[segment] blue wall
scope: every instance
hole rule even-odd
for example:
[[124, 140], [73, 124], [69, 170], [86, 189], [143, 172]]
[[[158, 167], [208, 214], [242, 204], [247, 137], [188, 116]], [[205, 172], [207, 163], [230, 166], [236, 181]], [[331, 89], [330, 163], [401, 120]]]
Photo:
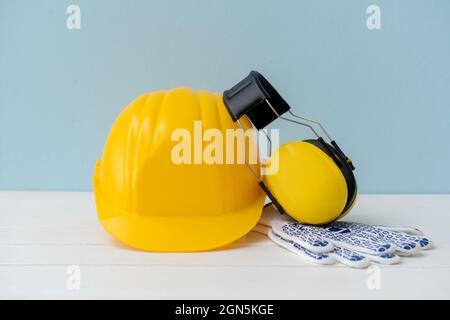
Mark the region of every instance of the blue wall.
[[[109, 128], [117, 115], [126, 104], [142, 92], [181, 86], [220, 91], [227, 88], [253, 69], [260, 70], [272, 81], [298, 113], [322, 120], [355, 161], [361, 191], [365, 193], [450, 193], [450, 1], [386, 0], [316, 1], [234, 0], [108, 1], [104, 0], [36, 1], [0, 0], [0, 189], [49, 190], [91, 190], [91, 177], [96, 159], [100, 156]], [[82, 30], [72, 32], [66, 28], [66, 7], [74, 2], [82, 9]], [[366, 9], [371, 3], [381, 6], [382, 30], [370, 32], [366, 26]], [[284, 140], [295, 138], [296, 129], [279, 121], [274, 127], [281, 127]]]

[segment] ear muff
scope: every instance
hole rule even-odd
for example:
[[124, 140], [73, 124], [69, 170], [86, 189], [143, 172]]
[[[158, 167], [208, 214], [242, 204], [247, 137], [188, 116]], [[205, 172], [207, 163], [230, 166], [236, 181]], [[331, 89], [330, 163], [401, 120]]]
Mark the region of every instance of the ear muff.
[[286, 213], [296, 220], [307, 224], [325, 224], [338, 218], [346, 208], [349, 195], [349, 189], [343, 173], [330, 156], [320, 148], [311, 143], [303, 141], [286, 143], [271, 155], [268, 166], [268, 173], [264, 177], [264, 183], [272, 195], [282, 207]]
[[[232, 119], [240, 124], [239, 119], [245, 115], [258, 131], [277, 119], [280, 119], [309, 128], [318, 139], [294, 142], [284, 145], [273, 154], [269, 162], [265, 167], [263, 180], [259, 179], [257, 173], [253, 172], [260, 186], [271, 200], [279, 212], [288, 214], [300, 222], [314, 224], [324, 224], [340, 218], [350, 211], [356, 201], [357, 189], [356, 181], [352, 171], [355, 169], [352, 162], [344, 153], [320, 122], [297, 115], [292, 112], [288, 103], [284, 100], [270, 83], [258, 71], [251, 71], [250, 74], [230, 89], [224, 91], [223, 100]], [[326, 143], [321, 136], [322, 132], [331, 143]]]
[[[356, 199], [357, 191], [357, 186], [355, 177], [350, 167], [341, 163], [335, 163], [338, 167], [343, 175], [345, 179], [347, 187], [347, 200], [344, 208], [338, 218], [343, 217], [352, 207]], [[338, 153], [335, 148], [331, 145], [325, 142], [314, 139], [304, 140], [304, 141], [311, 144], [315, 146], [332, 158], [339, 158]], [[330, 153], [330, 151], [334, 153], [334, 157]], [[323, 145], [325, 144], [329, 147], [327, 148]]]

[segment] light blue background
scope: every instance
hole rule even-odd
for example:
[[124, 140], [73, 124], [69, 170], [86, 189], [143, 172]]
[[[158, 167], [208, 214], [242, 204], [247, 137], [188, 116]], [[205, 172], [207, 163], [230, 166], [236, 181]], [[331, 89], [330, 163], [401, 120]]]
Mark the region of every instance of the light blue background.
[[[109, 128], [121, 109], [142, 92], [181, 86], [220, 91], [228, 88], [254, 68], [268, 77], [298, 113], [322, 120], [355, 162], [361, 191], [365, 193], [450, 193], [450, 1], [373, 0], [329, 1], [222, 0], [136, 1], [75, 0], [33, 1], [0, 0], [0, 189], [39, 190], [90, 190], [95, 160], [100, 157]], [[82, 31], [69, 31], [66, 27], [66, 7], [72, 3], [80, 5], [82, 12]], [[366, 9], [371, 3], [381, 6], [382, 31], [369, 31], [366, 26]], [[278, 122], [274, 127], [281, 127], [284, 140], [295, 138], [296, 130], [288, 124]]]

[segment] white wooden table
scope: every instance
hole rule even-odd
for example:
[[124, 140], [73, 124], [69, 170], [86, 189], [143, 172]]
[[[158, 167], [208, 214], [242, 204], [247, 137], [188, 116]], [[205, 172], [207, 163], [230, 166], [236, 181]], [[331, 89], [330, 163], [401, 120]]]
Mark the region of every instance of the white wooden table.
[[[361, 299], [422, 298], [450, 298], [450, 195], [361, 195], [353, 212], [346, 219], [375, 224], [398, 225], [411, 225], [423, 229], [434, 241], [435, 249], [421, 253], [414, 257], [404, 258], [400, 264], [367, 270], [351, 269], [340, 265], [328, 266], [316, 266], [305, 262], [289, 252], [275, 245], [262, 235], [252, 232], [224, 250], [203, 253], [185, 254], [167, 254], [136, 251], [117, 242], [104, 231], [97, 219], [92, 193], [46, 192], [15, 192], [1, 191], [0, 196], [0, 298], [94, 298], [157, 299], [309, 299], [352, 298]], [[80, 280], [78, 290], [76, 278]]]

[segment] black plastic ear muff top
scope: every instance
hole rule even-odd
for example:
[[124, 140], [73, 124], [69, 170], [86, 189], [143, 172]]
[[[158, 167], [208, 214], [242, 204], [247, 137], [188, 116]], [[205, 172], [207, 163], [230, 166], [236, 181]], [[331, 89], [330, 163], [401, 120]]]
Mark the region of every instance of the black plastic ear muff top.
[[[347, 212], [355, 201], [357, 191], [356, 181], [352, 171], [355, 169], [351, 160], [345, 155], [336, 142], [332, 139], [319, 122], [295, 115], [290, 110], [289, 104], [284, 100], [270, 83], [257, 71], [251, 71], [249, 75], [229, 90], [224, 91], [223, 98], [224, 103], [233, 121], [239, 123], [239, 119], [245, 114], [257, 130], [262, 129], [278, 118], [309, 127], [318, 138], [304, 141], [314, 145], [331, 157], [342, 173], [345, 179], [347, 186], [347, 200], [340, 216]], [[286, 212], [264, 183], [262, 179], [259, 179], [259, 184], [275, 206], [281, 214]], [[330, 144], [326, 143], [323, 139], [312, 126], [312, 124], [317, 124], [330, 140]], [[308, 123], [283, 117], [282, 115], [287, 112], [296, 119], [300, 119], [308, 122]]]
[[[251, 71], [249, 75], [229, 90], [224, 91], [223, 98], [225, 104], [232, 118], [235, 122], [245, 114], [258, 130], [265, 127], [290, 109], [288, 103], [283, 99], [269, 82], [257, 71]], [[276, 112], [272, 109], [274, 108]]]

